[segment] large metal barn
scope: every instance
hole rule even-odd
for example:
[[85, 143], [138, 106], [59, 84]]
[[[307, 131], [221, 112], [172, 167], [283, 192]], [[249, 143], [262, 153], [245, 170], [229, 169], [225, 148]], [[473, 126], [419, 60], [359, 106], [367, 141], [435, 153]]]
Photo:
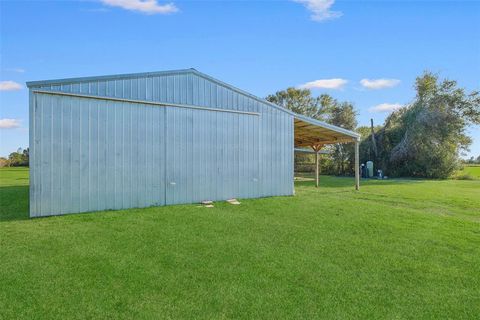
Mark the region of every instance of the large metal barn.
[[356, 185], [358, 189], [358, 134], [341, 128], [301, 116], [192, 69], [182, 70], [28, 82], [30, 94], [30, 217], [113, 209], [135, 208], [235, 198], [251, 198], [294, 194], [293, 171], [294, 147], [310, 147], [317, 152], [325, 144], [354, 142], [357, 147], [357, 164]]

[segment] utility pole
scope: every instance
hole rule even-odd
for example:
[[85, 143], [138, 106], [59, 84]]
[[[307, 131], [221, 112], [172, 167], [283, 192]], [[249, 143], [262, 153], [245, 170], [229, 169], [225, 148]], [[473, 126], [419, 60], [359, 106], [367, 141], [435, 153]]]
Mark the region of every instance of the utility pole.
[[376, 161], [378, 156], [376, 142], [374, 128], [373, 122], [373, 118], [371, 118], [371, 136], [373, 148], [375, 158], [374, 160]]

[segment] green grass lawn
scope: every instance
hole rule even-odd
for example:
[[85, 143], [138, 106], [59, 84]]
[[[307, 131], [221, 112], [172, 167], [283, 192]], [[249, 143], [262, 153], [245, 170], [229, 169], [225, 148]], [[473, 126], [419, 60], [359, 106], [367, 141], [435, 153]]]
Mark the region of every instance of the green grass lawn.
[[462, 172], [465, 174], [467, 174], [474, 178], [479, 179], [480, 179], [480, 165], [467, 165], [463, 168]]
[[219, 202], [213, 209], [188, 205], [28, 219], [28, 172], [24, 169], [0, 169], [0, 319], [20, 318], [29, 319], [103, 318], [107, 319], [196, 318], [203, 319], [236, 318], [250, 319], [333, 318], [399, 319], [452, 318], [478, 319], [480, 312], [480, 181], [445, 180], [441, 181], [395, 180], [363, 182], [360, 193], [353, 190], [353, 178], [321, 177], [321, 188], [315, 189], [312, 181], [296, 181], [296, 196], [245, 200], [238, 206]]

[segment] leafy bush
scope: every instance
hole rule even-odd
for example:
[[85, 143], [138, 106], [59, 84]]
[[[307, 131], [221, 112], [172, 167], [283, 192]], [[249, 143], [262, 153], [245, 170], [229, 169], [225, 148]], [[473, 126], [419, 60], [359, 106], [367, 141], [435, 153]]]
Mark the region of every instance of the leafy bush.
[[[452, 176], [460, 167], [460, 161], [459, 154], [471, 144], [471, 140], [466, 134], [467, 125], [480, 123], [480, 96], [479, 92], [465, 93], [463, 88], [458, 88], [456, 82], [447, 79], [439, 81], [438, 76], [428, 72], [422, 76], [416, 79], [416, 88], [417, 94], [415, 100], [410, 104], [391, 114], [386, 120], [384, 125], [375, 136], [378, 152], [374, 163], [388, 175], [433, 178], [446, 178]], [[370, 135], [361, 143], [362, 161], [371, 160], [372, 139]], [[364, 157], [370, 152], [370, 159]]]

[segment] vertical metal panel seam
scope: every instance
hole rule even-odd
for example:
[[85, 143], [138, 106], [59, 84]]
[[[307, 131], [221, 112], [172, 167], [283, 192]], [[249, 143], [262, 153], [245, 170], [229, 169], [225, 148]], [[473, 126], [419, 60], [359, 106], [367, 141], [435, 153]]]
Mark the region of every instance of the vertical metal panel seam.
[[108, 125], [109, 121], [108, 112], [108, 108], [106, 108], [106, 103], [104, 102], [101, 104], [105, 111], [104, 114], [104, 124], [103, 151], [103, 157], [102, 155], [103, 161], [104, 172], [103, 179], [103, 187], [104, 191], [103, 191], [105, 196], [103, 202], [104, 200], [104, 209], [108, 209], [108, 201], [109, 203], [108, 194], [108, 188], [107, 184], [108, 178], [108, 169], [107, 171], [108, 157], [107, 159], [108, 152], [107, 148], [108, 144]]
[[[42, 175], [43, 169], [42, 170], [43, 164], [43, 156], [44, 158], [43, 152], [44, 144], [42, 143], [40, 144], [39, 171], [40, 176], [39, 191], [40, 198], [39, 205], [39, 211], [40, 215], [43, 215], [43, 186], [44, 180]], [[40, 100], [40, 106], [39, 110], [40, 120], [39, 137], [38, 137], [40, 142], [42, 142], [42, 138], [44, 126], [43, 104], [43, 96]]]
[[69, 188], [70, 194], [69, 198], [72, 204], [73, 204], [73, 176], [73, 114], [72, 109], [73, 103], [73, 99], [71, 99], [68, 104], [68, 106], [70, 109], [70, 137], [70, 146], [69, 150], [70, 156], [70, 164], [69, 168], [70, 174], [69, 173], [70, 180], [70, 184]]
[[37, 160], [36, 157], [36, 151], [35, 142], [36, 138], [35, 134], [36, 124], [36, 94], [31, 93], [33, 92], [29, 88], [29, 99], [30, 103], [29, 110], [29, 140], [30, 150], [29, 150], [32, 163], [29, 167], [29, 175], [33, 178], [30, 184], [29, 189], [30, 197], [29, 206], [29, 216], [31, 217], [37, 215], [37, 208], [36, 210], [37, 200], [36, 191], [37, 183], [35, 165]]
[[[33, 214], [36, 218], [39, 215], [38, 208], [39, 197], [38, 192], [39, 187], [38, 170], [38, 149], [36, 145], [37, 144], [36, 140], [38, 139], [37, 133], [38, 119], [37, 120], [38, 114], [38, 98], [37, 94], [34, 94], [33, 114], [32, 119], [33, 117], [33, 159], [32, 159], [34, 167], [33, 168], [33, 178], [34, 176], [33, 189], [34, 200], [33, 207]], [[29, 205], [32, 206], [32, 204]]]
[[[113, 174], [113, 196], [114, 194], [113, 201], [113, 208], [117, 208], [117, 179], [118, 181], [117, 172], [118, 172], [117, 167], [117, 134], [116, 136], [117, 130], [117, 107], [113, 107], [113, 120], [110, 122], [113, 122], [113, 161], [114, 165]], [[115, 87], [115, 81], [114, 83], [114, 89]]]
[[152, 159], [153, 151], [152, 153], [153, 145], [152, 137], [153, 127], [153, 108], [150, 106], [146, 106], [147, 116], [146, 114], [147, 119], [146, 123], [148, 130], [146, 134], [146, 140], [147, 162], [147, 175], [148, 179], [147, 179], [148, 200], [147, 204], [151, 205], [153, 197], [152, 172], [152, 167], [153, 163]]
[[97, 139], [96, 144], [97, 148], [96, 157], [96, 161], [97, 175], [96, 180], [97, 184], [96, 191], [96, 198], [97, 210], [100, 206], [100, 180], [99, 176], [100, 170], [100, 165], [99, 161], [100, 157], [99, 152], [100, 154], [100, 111], [101, 105], [99, 101], [96, 101], [95, 104], [96, 104], [97, 118], [97, 125], [96, 129], [97, 133], [96, 135]]
[[[235, 115], [235, 125], [237, 133], [236, 136], [237, 140], [236, 157], [235, 161], [236, 161], [234, 165], [236, 169], [236, 176], [237, 180], [236, 182], [237, 188], [236, 193], [236, 197], [239, 197], [241, 194], [241, 183], [243, 180], [242, 166], [241, 157], [240, 152], [241, 154], [241, 144], [242, 146], [241, 139], [242, 141], [240, 134], [240, 122], [239, 115]], [[237, 103], [236, 109], [238, 109], [238, 105]], [[234, 100], [237, 97], [233, 96]], [[244, 125], [242, 122], [242, 126]]]
[[79, 165], [78, 169], [79, 177], [79, 188], [77, 193], [78, 201], [78, 207], [81, 211], [82, 203], [80, 196], [82, 191], [82, 174], [81, 170], [82, 166], [82, 151], [81, 147], [82, 143], [82, 124], [81, 107], [81, 103], [79, 99], [77, 97], [76, 102], [77, 100], [77, 106], [79, 110], [78, 116], [79, 130], [79, 141], [78, 146], [79, 152], [78, 161]]
[[163, 109], [164, 116], [163, 127], [164, 151], [163, 149], [164, 157], [163, 155], [164, 162], [163, 166], [164, 174], [164, 203], [167, 204], [167, 185], [168, 181], [167, 174], [167, 145], [168, 141], [167, 132], [167, 125], [168, 121], [167, 114], [167, 108]]
[[59, 137], [60, 141], [60, 156], [59, 154], [60, 162], [59, 166], [60, 176], [60, 190], [59, 197], [60, 195], [59, 204], [59, 213], [63, 213], [63, 205], [64, 201], [63, 196], [63, 181], [64, 157], [64, 121], [63, 116], [64, 118], [64, 102], [62, 98], [59, 102], [60, 116], [60, 133]]
[[147, 184], [148, 168], [148, 161], [147, 148], [148, 150], [147, 143], [147, 135], [148, 129], [147, 131], [148, 124], [147, 120], [148, 116], [148, 112], [147, 114], [148, 108], [143, 107], [145, 119], [143, 119], [144, 129], [144, 139], [143, 143], [144, 151], [143, 149], [144, 164], [144, 168], [143, 172], [144, 176], [144, 186], [145, 190], [144, 195], [144, 203], [141, 205], [144, 206], [147, 202], [148, 197], [147, 193], [148, 188]]

